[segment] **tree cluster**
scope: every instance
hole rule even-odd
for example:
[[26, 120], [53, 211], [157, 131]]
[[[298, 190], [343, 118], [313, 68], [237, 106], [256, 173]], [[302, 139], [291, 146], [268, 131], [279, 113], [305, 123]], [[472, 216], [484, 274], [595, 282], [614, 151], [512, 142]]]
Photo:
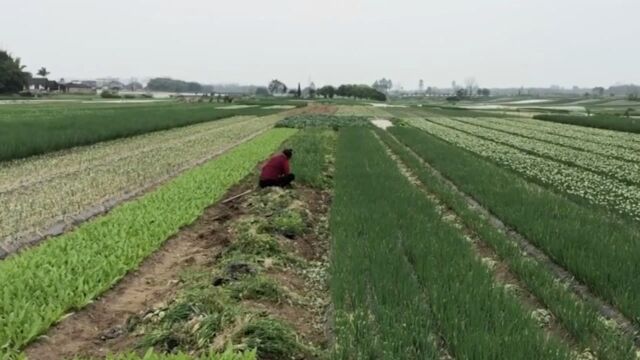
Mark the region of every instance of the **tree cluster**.
[[372, 86], [374, 89], [385, 94], [389, 92], [393, 86], [393, 82], [389, 79], [383, 78], [379, 80], [376, 80]]
[[336, 88], [330, 85], [326, 85], [317, 90], [317, 95], [324, 97], [325, 99], [328, 98], [333, 99], [336, 94]]
[[23, 90], [28, 85], [31, 74], [23, 70], [26, 66], [22, 65], [19, 58], [13, 58], [8, 52], [0, 50], [0, 93], [17, 93]]
[[288, 89], [286, 85], [282, 82], [277, 79], [274, 79], [269, 83], [268, 88], [268, 93], [273, 94], [286, 94]]
[[343, 97], [353, 98], [360, 99], [368, 99], [380, 101], [386, 101], [387, 97], [384, 93], [369, 86], [365, 85], [346, 84], [339, 86], [335, 92], [335, 95]]
[[167, 78], [152, 78], [147, 85], [147, 89], [152, 91], [175, 92], [195, 93], [199, 93], [203, 92], [203, 86], [196, 82], [189, 82]]

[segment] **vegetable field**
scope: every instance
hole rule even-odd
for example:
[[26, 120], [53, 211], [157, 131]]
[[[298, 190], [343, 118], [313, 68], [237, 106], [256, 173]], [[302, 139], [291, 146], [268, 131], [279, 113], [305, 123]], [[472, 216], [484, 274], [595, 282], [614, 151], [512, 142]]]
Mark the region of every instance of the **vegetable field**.
[[3, 105], [0, 109], [0, 161], [26, 157], [81, 145], [88, 145], [103, 141], [147, 133], [239, 115], [267, 115], [276, 113], [283, 110], [254, 107], [235, 109], [223, 109], [217, 104], [202, 103], [194, 104], [182, 104], [174, 102], [168, 102], [145, 104], [108, 104], [98, 102], [90, 104], [36, 104], [27, 106], [21, 105]]
[[[294, 130], [282, 129], [269, 132], [205, 165], [188, 172], [148, 195], [119, 207], [105, 216], [53, 241], [47, 241], [41, 246], [0, 263], [0, 278], [3, 285], [3, 298], [0, 308], [0, 316], [3, 320], [0, 335], [4, 348], [20, 347], [37, 336], [70, 309], [79, 308], [85, 305], [133, 268], [182, 226], [191, 222], [200, 215], [205, 207], [220, 198], [227, 188], [244, 177], [263, 158], [278, 147], [280, 143], [292, 134]], [[19, 311], [13, 305], [20, 304]]]
[[278, 115], [259, 118], [253, 117], [238, 117], [109, 142], [11, 162], [1, 165], [0, 182], [0, 201], [5, 205], [0, 210], [0, 245], [8, 252], [18, 248], [24, 243], [38, 238], [37, 234], [45, 233], [75, 221], [98, 213], [105, 207], [136, 194], [163, 179], [168, 178], [239, 143], [272, 126], [279, 119]]
[[[150, 280], [149, 258], [174, 248], [184, 252], [172, 263], [175, 285], [151, 304], [141, 303], [132, 315], [98, 330], [77, 355], [84, 360], [98, 354], [109, 359], [567, 359], [639, 360], [640, 350], [640, 134], [535, 119], [530, 116], [443, 107], [342, 105], [289, 112], [282, 108], [264, 109], [264, 105], [226, 111], [281, 111], [276, 114], [248, 114], [105, 141], [0, 163], [0, 215], [0, 330], [0, 359], [43, 353], [73, 333], [74, 311], [92, 319], [92, 303], [137, 290], [136, 286], [112, 291], [130, 278]], [[284, 189], [256, 189], [257, 165], [284, 147], [293, 147], [292, 170], [296, 178], [292, 187]], [[197, 254], [186, 251], [195, 244], [202, 247]], [[122, 352], [108, 355], [101, 348]]]

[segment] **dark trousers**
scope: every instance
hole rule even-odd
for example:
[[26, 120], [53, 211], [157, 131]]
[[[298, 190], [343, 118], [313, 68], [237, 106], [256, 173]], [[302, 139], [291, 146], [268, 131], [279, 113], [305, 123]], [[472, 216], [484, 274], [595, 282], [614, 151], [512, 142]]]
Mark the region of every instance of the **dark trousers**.
[[274, 186], [279, 187], [284, 187], [290, 185], [290, 184], [295, 178], [294, 174], [289, 174], [276, 179], [259, 180], [259, 186], [262, 188]]

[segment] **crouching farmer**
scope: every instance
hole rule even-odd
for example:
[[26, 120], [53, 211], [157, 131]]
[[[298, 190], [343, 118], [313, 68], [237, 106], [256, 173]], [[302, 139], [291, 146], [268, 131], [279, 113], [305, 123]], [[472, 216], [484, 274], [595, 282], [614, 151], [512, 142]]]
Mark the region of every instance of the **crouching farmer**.
[[261, 188], [273, 186], [282, 187], [289, 186], [295, 177], [294, 174], [290, 173], [290, 166], [289, 161], [293, 155], [292, 149], [286, 149], [281, 153], [274, 156], [266, 162], [266, 163], [262, 168], [259, 184]]

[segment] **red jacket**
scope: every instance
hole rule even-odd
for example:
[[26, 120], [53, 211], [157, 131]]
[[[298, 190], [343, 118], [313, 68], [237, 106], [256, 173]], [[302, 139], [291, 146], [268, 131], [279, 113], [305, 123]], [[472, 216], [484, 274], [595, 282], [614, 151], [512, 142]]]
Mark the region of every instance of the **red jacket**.
[[263, 180], [275, 180], [290, 173], [290, 169], [289, 160], [284, 154], [280, 154], [272, 157], [262, 168], [260, 179]]

